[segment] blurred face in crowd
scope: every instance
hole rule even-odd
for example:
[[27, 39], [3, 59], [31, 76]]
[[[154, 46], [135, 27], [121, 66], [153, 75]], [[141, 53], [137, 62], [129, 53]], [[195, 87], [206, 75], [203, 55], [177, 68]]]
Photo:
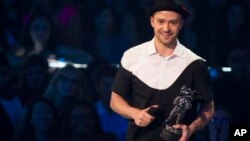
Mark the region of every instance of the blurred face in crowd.
[[37, 65], [33, 65], [35, 66], [32, 66], [28, 68], [27, 69], [24, 75], [25, 75], [25, 81], [28, 88], [33, 89], [38, 89], [42, 87], [43, 87], [43, 86], [46, 82], [46, 72], [44, 72], [42, 68]]
[[170, 47], [175, 45], [177, 40], [177, 37], [181, 28], [182, 28], [182, 24], [183, 22], [181, 17], [178, 13], [171, 11], [157, 11], [159, 12], [155, 12], [153, 16], [150, 17], [151, 23], [151, 25], [153, 28], [155, 36], [155, 42], [157, 42], [165, 46], [169, 46]]
[[32, 110], [31, 122], [35, 129], [40, 131], [44, 131], [49, 129], [52, 125], [53, 124], [55, 119], [53, 118], [55, 118], [53, 112], [53, 111], [50, 106], [49, 107], [46, 103], [40, 102], [39, 102], [35, 104]]
[[30, 34], [32, 38], [32, 39], [35, 43], [46, 44], [47, 40], [48, 41], [50, 34], [50, 24], [48, 20], [45, 19], [47, 18], [40, 17], [38, 18], [37, 18], [33, 21], [31, 25]]
[[71, 113], [70, 112], [69, 122], [69, 126], [75, 133], [80, 134], [85, 134], [89, 132], [89, 131], [93, 131], [95, 127], [95, 122], [93, 114], [90, 108], [87, 107], [82, 105], [77, 105], [79, 106], [74, 107]]
[[61, 75], [58, 79], [56, 83], [56, 89], [59, 94], [64, 96], [71, 97], [75, 96], [77, 93], [79, 89], [79, 79], [77, 74], [76, 74], [72, 71], [65, 71], [65, 72], [61, 74]]

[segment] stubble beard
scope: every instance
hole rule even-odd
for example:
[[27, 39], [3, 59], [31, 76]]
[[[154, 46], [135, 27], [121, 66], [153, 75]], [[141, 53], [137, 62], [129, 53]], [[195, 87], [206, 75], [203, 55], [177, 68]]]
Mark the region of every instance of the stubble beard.
[[166, 39], [165, 39], [158, 36], [163, 36], [161, 35], [157, 36], [156, 36], [158, 40], [160, 43], [161, 44], [168, 48], [172, 48], [175, 47], [177, 39], [176, 37], [171, 36], [170, 38]]

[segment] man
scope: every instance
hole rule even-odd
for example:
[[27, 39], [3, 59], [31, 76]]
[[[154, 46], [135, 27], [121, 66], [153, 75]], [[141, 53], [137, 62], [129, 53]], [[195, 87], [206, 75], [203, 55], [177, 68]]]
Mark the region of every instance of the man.
[[[110, 105], [113, 110], [126, 118], [130, 119], [126, 140], [129, 141], [159, 141], [164, 140], [159, 135], [163, 127], [165, 121], [173, 108], [173, 102], [176, 97], [180, 95], [180, 90], [183, 85], [199, 92], [201, 97], [199, 100], [194, 100], [192, 104], [192, 108], [186, 112], [181, 123], [177, 124], [173, 123], [173, 127], [182, 130], [182, 135], [179, 141], [188, 141], [193, 133], [207, 125], [214, 113], [213, 99], [210, 86], [210, 79], [207, 67], [204, 64], [204, 60], [179, 43], [177, 37], [179, 32], [182, 27], [184, 19], [188, 18], [188, 12], [183, 7], [180, 1], [162, 0], [156, 0], [148, 12], [150, 19], [151, 25], [154, 31], [154, 38], [150, 41], [132, 48], [126, 51], [123, 56], [121, 62], [117, 75], [112, 87], [112, 93]], [[157, 108], [158, 113], [154, 116], [149, 114], [148, 111], [152, 106]]]

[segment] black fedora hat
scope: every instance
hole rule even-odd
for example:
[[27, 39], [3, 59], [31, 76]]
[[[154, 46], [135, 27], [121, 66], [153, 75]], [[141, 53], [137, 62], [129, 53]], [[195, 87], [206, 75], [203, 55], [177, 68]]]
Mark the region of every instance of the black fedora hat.
[[147, 16], [152, 16], [155, 12], [162, 11], [173, 11], [178, 13], [184, 18], [182, 19], [187, 19], [189, 15], [189, 13], [185, 6], [181, 0], [154, 0], [152, 6], [148, 8], [146, 12]]

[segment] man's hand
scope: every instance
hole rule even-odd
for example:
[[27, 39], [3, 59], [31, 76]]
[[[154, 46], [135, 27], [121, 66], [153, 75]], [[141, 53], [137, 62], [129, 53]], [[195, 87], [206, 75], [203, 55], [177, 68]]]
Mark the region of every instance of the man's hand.
[[180, 139], [178, 140], [181, 141], [188, 141], [188, 139], [189, 139], [191, 135], [190, 129], [187, 125], [179, 124], [175, 124], [177, 125], [172, 126], [177, 129], [181, 129], [182, 131], [182, 135]]
[[135, 118], [133, 118], [134, 120], [136, 125], [141, 127], [145, 127], [149, 125], [155, 118], [154, 116], [149, 114], [148, 112], [151, 107], [157, 108], [158, 106], [159, 105], [154, 105], [152, 106], [151, 106], [145, 109], [139, 110], [135, 113], [133, 117]]

